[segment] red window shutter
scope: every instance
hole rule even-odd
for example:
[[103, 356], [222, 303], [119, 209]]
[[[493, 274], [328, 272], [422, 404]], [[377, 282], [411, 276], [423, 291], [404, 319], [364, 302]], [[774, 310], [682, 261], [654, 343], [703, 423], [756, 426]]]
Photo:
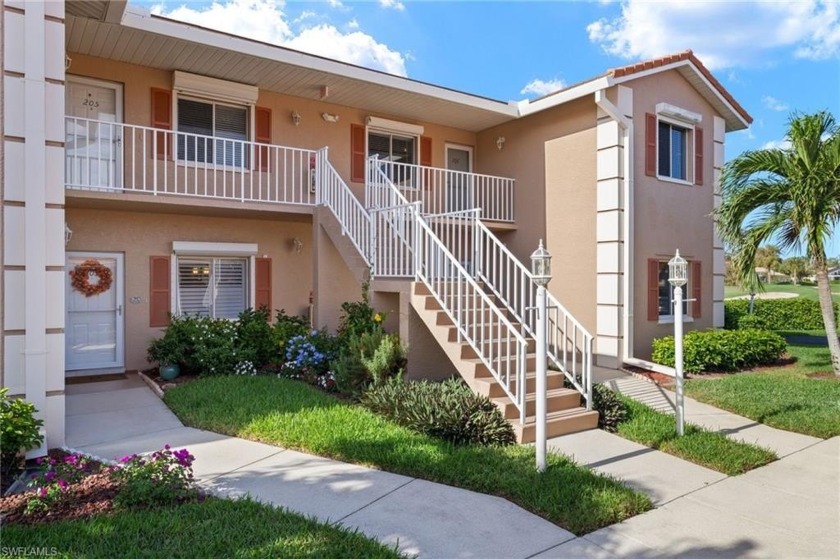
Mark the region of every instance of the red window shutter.
[[657, 146], [657, 120], [656, 115], [647, 112], [646, 117], [645, 140], [645, 173], [649, 176], [657, 176], [656, 164]]
[[[172, 130], [172, 91], [163, 89], [151, 88], [151, 123], [152, 127], [168, 130]], [[159, 132], [155, 134], [156, 142], [156, 156], [159, 158], [167, 158], [172, 156], [172, 136], [163, 132]]]
[[648, 286], [647, 317], [649, 321], [659, 321], [659, 261], [656, 259], [648, 259], [648, 273], [647, 282]]
[[[255, 140], [257, 143], [268, 144], [272, 143], [271, 132], [271, 109], [262, 107], [255, 107]], [[255, 168], [261, 171], [267, 171], [269, 168], [269, 147], [258, 147], [256, 155]]]
[[694, 140], [695, 148], [695, 185], [702, 185], [704, 177], [704, 167], [703, 169], [704, 155], [703, 130], [699, 127], [695, 127], [695, 136]]
[[[420, 151], [419, 158], [421, 166], [432, 167], [432, 138], [424, 136], [420, 138]], [[431, 170], [425, 170], [423, 173], [423, 179], [425, 188], [431, 189], [433, 186], [432, 174]]]
[[692, 311], [691, 314], [693, 318], [701, 318], [702, 296], [702, 279], [701, 264], [698, 260], [694, 262], [691, 262], [691, 288], [693, 301], [691, 307]]
[[420, 138], [420, 165], [425, 166], [432, 166], [432, 138], [424, 136]]
[[365, 172], [366, 150], [366, 130], [364, 126], [355, 124], [351, 124], [351, 182], [366, 182]]
[[256, 258], [255, 296], [255, 308], [259, 309], [264, 306], [270, 310], [272, 307], [271, 295], [272, 291], [271, 262], [271, 258]]
[[170, 301], [170, 260], [168, 256], [151, 256], [149, 268], [150, 270], [150, 327], [164, 327], [169, 325]]

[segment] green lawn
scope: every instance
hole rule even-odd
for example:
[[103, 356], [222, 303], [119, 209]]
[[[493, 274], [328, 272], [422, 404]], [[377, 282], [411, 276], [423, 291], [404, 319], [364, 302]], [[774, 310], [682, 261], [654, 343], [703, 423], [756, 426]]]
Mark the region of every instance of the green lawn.
[[[818, 300], [817, 288], [812, 285], [794, 285], [789, 283], [779, 284], [768, 284], [764, 283], [765, 292], [772, 292], [793, 293], [806, 298], [814, 300]], [[730, 286], [728, 285], [724, 287], [724, 297], [728, 298], [750, 294], [739, 286]], [[840, 284], [832, 283], [831, 287], [833, 294], [834, 301], [840, 303]]]
[[760, 372], [746, 372], [720, 378], [689, 380], [686, 384], [686, 394], [692, 398], [778, 428], [823, 438], [840, 435], [840, 381], [807, 378], [807, 374], [812, 372], [831, 371], [829, 351], [826, 346], [807, 346], [790, 344], [788, 350], [797, 360], [794, 365]]
[[516, 446], [502, 447], [458, 446], [407, 430], [358, 406], [346, 403], [302, 383], [273, 377], [222, 376], [206, 378], [166, 391], [166, 402], [186, 425], [299, 450], [344, 461], [376, 467], [393, 472], [504, 497], [578, 535], [621, 521], [652, 508], [649, 498], [628, 488], [614, 479], [596, 474], [562, 456], [550, 454], [547, 471], [541, 474], [535, 471], [534, 447]]
[[397, 559], [402, 556], [395, 551], [356, 532], [312, 520], [299, 515], [247, 500], [230, 500], [209, 498], [203, 503], [193, 503], [170, 508], [117, 512], [96, 516], [89, 519], [34, 525], [2, 525], [2, 550], [19, 548], [48, 550], [51, 557], [96, 559], [163, 558], [282, 558], [294, 559], [365, 557]]
[[683, 437], [676, 436], [674, 416], [656, 411], [645, 405], [623, 396], [618, 396], [628, 406], [628, 419], [619, 425], [618, 434], [628, 439], [705, 467], [730, 475], [737, 475], [766, 464], [778, 458], [774, 453], [757, 446], [733, 440], [720, 433], [709, 431], [691, 424], [686, 424]]

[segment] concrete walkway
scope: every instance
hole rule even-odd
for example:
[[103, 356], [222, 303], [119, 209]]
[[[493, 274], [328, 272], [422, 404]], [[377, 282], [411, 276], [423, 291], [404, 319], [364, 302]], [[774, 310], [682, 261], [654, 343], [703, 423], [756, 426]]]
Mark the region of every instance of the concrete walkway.
[[187, 447], [196, 456], [195, 475], [203, 486], [232, 495], [249, 493], [260, 500], [354, 528], [389, 544], [398, 544], [401, 551], [426, 557], [539, 558], [588, 557], [602, 558], [729, 557], [840, 557], [840, 482], [840, 438], [817, 442], [792, 451], [781, 460], [734, 479], [597, 430], [553, 439], [551, 449], [571, 455], [580, 463], [616, 477], [650, 495], [659, 508], [580, 538], [502, 499], [446, 486], [186, 427], [167, 408], [139, 379], [67, 386], [67, 446], [107, 459], [137, 452], [153, 451], [168, 443], [176, 447]]

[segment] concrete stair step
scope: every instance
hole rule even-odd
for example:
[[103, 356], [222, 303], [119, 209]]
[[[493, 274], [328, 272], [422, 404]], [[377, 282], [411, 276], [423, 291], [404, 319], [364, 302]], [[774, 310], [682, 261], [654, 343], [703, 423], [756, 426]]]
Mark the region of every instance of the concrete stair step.
[[[579, 408], [581, 405], [581, 394], [575, 390], [563, 388], [555, 388], [547, 390], [546, 394], [547, 412], [551, 412]], [[519, 418], [519, 412], [513, 402], [507, 397], [491, 398], [491, 400], [500, 408], [506, 419], [515, 420]], [[526, 395], [526, 416], [531, 416], [536, 414], [536, 392], [531, 392]]]
[[[480, 369], [482, 374], [476, 375], [476, 388], [478, 392], [491, 398], [502, 397], [506, 395], [502, 387], [490, 373], [483, 364], [479, 362], [476, 366], [477, 373]], [[550, 390], [564, 388], [564, 376], [560, 373], [550, 371], [547, 377], [547, 389]], [[526, 374], [526, 394], [532, 394], [536, 389], [536, 374], [532, 372]], [[517, 383], [515, 380], [511, 382], [511, 389], [515, 392]]]
[[[550, 438], [596, 428], [598, 424], [598, 412], [581, 408], [571, 409], [547, 413], [546, 432], [546, 437]], [[517, 422], [512, 422], [517, 439], [521, 443], [531, 443], [535, 441], [536, 435], [536, 425], [534, 416], [528, 416], [523, 426]]]

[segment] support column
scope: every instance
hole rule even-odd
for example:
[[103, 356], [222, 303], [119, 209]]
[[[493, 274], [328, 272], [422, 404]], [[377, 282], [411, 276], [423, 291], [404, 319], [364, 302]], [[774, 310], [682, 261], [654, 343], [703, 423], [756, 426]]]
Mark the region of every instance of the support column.
[[3, 188], [2, 192], [3, 226], [3, 264], [2, 385], [9, 388], [10, 394], [23, 397], [34, 404], [45, 423], [46, 444], [28, 455], [37, 456], [49, 448], [64, 445], [64, 263], [64, 193], [63, 174], [64, 108], [64, 2], [7, 2], [3, 4]]
[[[596, 132], [597, 140], [597, 198], [596, 213], [597, 268], [596, 287], [597, 319], [595, 357], [597, 365], [614, 368], [620, 365], [623, 333], [622, 328], [622, 317], [625, 310], [625, 297], [622, 292], [622, 283], [626, 264], [623, 257], [624, 245], [624, 221], [625, 217], [624, 184], [626, 177], [624, 135], [621, 125], [598, 107]], [[616, 107], [628, 118], [632, 118], [632, 90], [618, 85]]]
[[[724, 325], [724, 285], [725, 269], [723, 244], [719, 234], [717, 223], [715, 223], [713, 239], [713, 326], [721, 329]], [[724, 162], [725, 120], [715, 115], [713, 125], [713, 168], [714, 208], [717, 209], [720, 205], [722, 199], [721, 192], [721, 172]]]

